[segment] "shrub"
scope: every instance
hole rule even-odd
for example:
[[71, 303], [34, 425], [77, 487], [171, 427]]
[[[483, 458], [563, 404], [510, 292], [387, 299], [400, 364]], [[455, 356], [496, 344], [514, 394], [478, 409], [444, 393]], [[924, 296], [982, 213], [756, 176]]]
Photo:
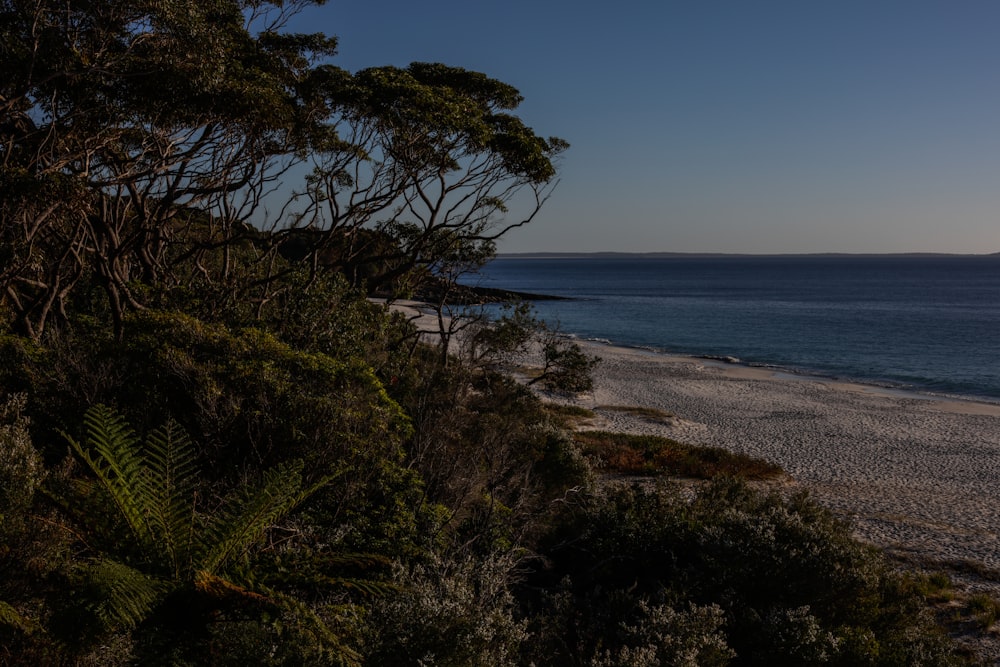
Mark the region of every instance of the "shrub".
[[604, 470], [628, 474], [663, 474], [706, 479], [722, 476], [738, 477], [750, 480], [770, 479], [782, 474], [781, 467], [769, 462], [715, 447], [687, 445], [664, 437], [598, 431], [579, 431], [572, 436], [582, 446], [584, 453], [597, 459]]
[[25, 414], [27, 399], [26, 394], [15, 394], [0, 405], [0, 525], [13, 517], [21, 515], [31, 504], [35, 491], [44, 477], [44, 470], [42, 460], [32, 443], [29, 431], [29, 421]]
[[410, 568], [398, 567], [395, 578], [400, 592], [374, 602], [369, 617], [369, 634], [366, 658], [371, 665], [482, 667], [498, 667], [518, 665], [518, 649], [526, 641], [525, 623], [514, 618], [515, 604], [508, 588], [514, 563], [508, 556], [495, 556], [484, 559], [463, 557], [453, 560], [436, 557]]
[[442, 526], [441, 535], [455, 540], [476, 542], [480, 549], [507, 548], [520, 541], [531, 525], [545, 520], [549, 505], [573, 487], [589, 485], [591, 471], [574, 444], [552, 428], [540, 401], [530, 390], [504, 375], [487, 371], [475, 371], [460, 365], [439, 366], [433, 354], [421, 349], [421, 354], [393, 390], [413, 420], [413, 436], [406, 444], [408, 459], [424, 480], [427, 499], [445, 509], [449, 517]]
[[635, 626], [646, 610], [666, 606], [674, 611], [717, 606], [724, 622], [718, 624], [726, 646], [736, 652], [735, 664], [952, 664], [950, 646], [927, 612], [927, 603], [906, 580], [893, 573], [876, 551], [852, 540], [849, 527], [801, 495], [787, 499], [755, 492], [735, 480], [720, 479], [711, 483], [689, 502], [667, 485], [651, 491], [635, 487], [613, 489], [554, 531], [541, 550], [545, 565], [528, 583], [551, 593], [539, 596], [524, 590], [535, 618], [530, 629], [539, 636], [534, 655], [557, 652], [572, 664], [633, 654], [642, 647], [622, 628]]
[[1000, 602], [988, 594], [980, 593], [972, 596], [968, 601], [968, 607], [980, 626], [988, 629], [1000, 619]]

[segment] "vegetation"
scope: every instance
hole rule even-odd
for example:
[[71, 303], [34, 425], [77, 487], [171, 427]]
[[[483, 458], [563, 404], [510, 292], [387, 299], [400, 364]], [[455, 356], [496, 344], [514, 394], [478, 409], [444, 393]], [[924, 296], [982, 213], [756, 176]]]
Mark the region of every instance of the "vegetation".
[[754, 480], [770, 479], [782, 474], [781, 468], [775, 464], [736, 453], [717, 447], [687, 445], [664, 437], [595, 431], [578, 431], [572, 436], [585, 454], [596, 459], [601, 470], [629, 474], [655, 474], [704, 479], [726, 476]]
[[[451, 308], [458, 278], [491, 258], [496, 237], [531, 220], [554, 187], [563, 140], [539, 137], [512, 113], [521, 99], [515, 88], [476, 72], [428, 62], [349, 73], [333, 65], [334, 38], [286, 32], [287, 20], [307, 2], [0, 0], [0, 501], [0, 663], [14, 665], [234, 664], [377, 665], [953, 664], [959, 660], [926, 609], [941, 588], [893, 572], [879, 554], [850, 540], [848, 528], [804, 497], [782, 498], [751, 490], [733, 477], [767, 478], [776, 468], [719, 450], [692, 448], [668, 440], [569, 432], [568, 421], [593, 414], [544, 406], [530, 385], [557, 392], [588, 391], [595, 361], [516, 304], [495, 318]], [[690, 499], [667, 485], [648, 490], [599, 484], [599, 473], [610, 470], [713, 478]], [[368, 299], [421, 296], [435, 304], [443, 327], [434, 345], [394, 310]], [[515, 381], [517, 356], [532, 349], [542, 361], [539, 375]], [[996, 618], [993, 606], [976, 600], [984, 624]]]
[[621, 406], [603, 405], [596, 408], [605, 411], [622, 412], [651, 420], [665, 421], [674, 417], [670, 413], [658, 409], [641, 406]]
[[703, 489], [690, 502], [669, 487], [647, 490], [637, 487], [621, 487], [589, 501], [547, 537], [543, 551], [547, 565], [529, 580], [537, 649], [552, 663], [631, 665], [680, 664], [951, 664], [955, 661], [943, 632], [934, 628], [917, 585], [894, 573], [877, 553], [851, 540], [847, 527], [800, 495], [787, 499], [755, 492], [738, 482], [721, 478]]

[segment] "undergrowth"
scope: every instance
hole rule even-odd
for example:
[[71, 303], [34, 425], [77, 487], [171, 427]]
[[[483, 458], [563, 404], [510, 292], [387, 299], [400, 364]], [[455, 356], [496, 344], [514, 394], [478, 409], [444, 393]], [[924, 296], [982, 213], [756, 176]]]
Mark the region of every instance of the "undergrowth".
[[665, 437], [596, 431], [574, 432], [573, 437], [585, 454], [598, 460], [605, 471], [636, 475], [670, 475], [706, 479], [722, 476], [736, 477], [748, 480], [763, 480], [776, 478], [784, 472], [777, 464], [716, 447], [687, 445]]

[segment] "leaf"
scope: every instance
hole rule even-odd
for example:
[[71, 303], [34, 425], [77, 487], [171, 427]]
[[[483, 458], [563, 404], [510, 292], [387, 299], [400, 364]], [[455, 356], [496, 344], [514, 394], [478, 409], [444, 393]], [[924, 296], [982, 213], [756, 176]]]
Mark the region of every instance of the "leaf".
[[147, 549], [153, 548], [156, 543], [147, 520], [152, 500], [145, 492], [143, 462], [138, 453], [138, 441], [133, 431], [127, 426], [122, 417], [106, 406], [98, 405], [88, 410], [84, 418], [87, 434], [86, 447], [70, 437], [66, 436], [72, 447], [92, 471], [130, 528], [136, 540]]
[[282, 465], [266, 472], [260, 484], [232, 498], [213, 517], [213, 521], [200, 533], [200, 540], [204, 554], [199, 563], [200, 567], [209, 573], [217, 574], [249, 551], [273, 525], [289, 513], [292, 509], [327, 482], [325, 480], [304, 489], [301, 474], [302, 463]]
[[241, 606], [258, 606], [262, 604], [270, 603], [270, 599], [266, 596], [238, 585], [228, 580], [203, 570], [199, 570], [195, 575], [194, 584], [197, 591], [217, 601], [225, 601], [236, 602]]
[[194, 449], [188, 436], [176, 422], [172, 420], [149, 435], [146, 442], [144, 486], [143, 494], [146, 499], [150, 524], [169, 560], [174, 578], [179, 579], [191, 566], [191, 548], [195, 523], [194, 497], [198, 473]]
[[101, 622], [108, 628], [133, 629], [146, 618], [171, 588], [169, 583], [119, 562], [107, 559], [97, 559], [84, 566], [80, 570], [88, 595], [93, 601], [87, 605]]

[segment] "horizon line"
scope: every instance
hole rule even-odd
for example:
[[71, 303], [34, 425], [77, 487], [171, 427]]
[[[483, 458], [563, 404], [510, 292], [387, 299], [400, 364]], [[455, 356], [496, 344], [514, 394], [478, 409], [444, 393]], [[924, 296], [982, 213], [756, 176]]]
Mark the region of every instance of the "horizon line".
[[497, 258], [505, 257], [520, 258], [560, 258], [583, 257], [642, 257], [655, 258], [678, 257], [993, 257], [1000, 256], [1000, 252], [984, 253], [934, 252], [919, 251], [915, 252], [717, 252], [649, 251], [645, 252], [631, 251], [532, 251], [528, 252], [501, 252], [496, 254]]

